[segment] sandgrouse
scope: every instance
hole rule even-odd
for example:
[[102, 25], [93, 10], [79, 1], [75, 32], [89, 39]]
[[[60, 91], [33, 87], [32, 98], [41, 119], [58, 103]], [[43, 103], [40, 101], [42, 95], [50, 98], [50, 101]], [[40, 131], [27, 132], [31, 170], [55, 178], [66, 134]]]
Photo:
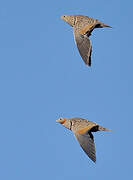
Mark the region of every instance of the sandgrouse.
[[91, 66], [91, 58], [92, 48], [91, 43], [88, 37], [90, 36], [92, 31], [96, 28], [111, 27], [111, 26], [105, 24], [96, 19], [94, 19], [90, 17], [79, 15], [63, 15], [65, 16], [61, 16], [61, 20], [62, 19], [67, 22], [67, 23], [73, 27], [74, 34], [74, 38], [77, 45], [77, 47], [81, 56], [84, 61], [86, 65]]
[[89, 121], [85, 119], [79, 118], [73, 118], [67, 119], [69, 118], [60, 118], [57, 120], [56, 121], [60, 123], [70, 130], [72, 130], [74, 134], [80, 145], [84, 151], [93, 162], [96, 162], [96, 154], [95, 149], [94, 138], [92, 134], [92, 132], [101, 131], [112, 131], [109, 129], [105, 128], [101, 126], [96, 123]]

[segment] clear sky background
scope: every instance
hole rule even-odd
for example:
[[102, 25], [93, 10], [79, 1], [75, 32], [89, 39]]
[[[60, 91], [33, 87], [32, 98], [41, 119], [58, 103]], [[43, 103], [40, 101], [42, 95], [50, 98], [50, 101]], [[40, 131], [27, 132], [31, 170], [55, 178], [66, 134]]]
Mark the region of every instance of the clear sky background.
[[[132, 132], [133, 124], [133, 60], [132, 53], [133, 49], [132, 45], [133, 39], [132, 33], [133, 29], [132, 1], [108, 0], [92, 0], [72, 1], [56, 0], [43, 1], [25, 0], [21, 1], [15, 0], [2, 0], [0, 3], [0, 180], [63, 180], [74, 179], [78, 180], [85, 179], [98, 179], [106, 180], [119, 179], [123, 180], [128, 179], [133, 179], [132, 169], [133, 155], [133, 136]], [[93, 47], [92, 58], [92, 67], [90, 68], [85, 65], [80, 56], [76, 47], [73, 37], [72, 28], [59, 18], [65, 14], [81, 14], [96, 18], [107, 24], [112, 25], [112, 29], [107, 28], [94, 30], [91, 37]], [[82, 150], [71, 132], [55, 122], [60, 117], [81, 117], [96, 122], [104, 127], [112, 129], [112, 132], [98, 132], [94, 134], [96, 147], [97, 159], [96, 164], [91, 161]]]

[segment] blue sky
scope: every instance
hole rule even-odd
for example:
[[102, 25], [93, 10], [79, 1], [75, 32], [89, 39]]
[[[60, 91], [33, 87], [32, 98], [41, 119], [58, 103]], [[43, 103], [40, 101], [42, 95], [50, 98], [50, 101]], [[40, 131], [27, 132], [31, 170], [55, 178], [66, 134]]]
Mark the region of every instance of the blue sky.
[[[62, 180], [87, 178], [88, 179], [106, 179], [110, 180], [118, 178], [122, 180], [133, 178], [132, 172], [133, 150], [132, 132], [133, 122], [133, 74], [132, 41], [133, 43], [132, 30], [133, 26], [132, 21], [132, 2], [116, 0], [108, 1], [104, 0], [98, 1], [95, 0], [91, 1], [86, 0], [78, 1], [63, 1], [59, 0], [55, 1], [30, 1], [32, 0], [14, 1], [5, 0], [0, 2], [0, 113], [0, 179], [5, 180], [38, 180], [49, 179]], [[91, 69], [85, 66], [77, 50], [73, 37], [72, 28], [59, 18], [64, 14], [81, 14], [96, 18], [107, 24], [112, 25], [112, 29], [107, 28], [94, 30], [91, 37], [93, 48]], [[98, 132], [94, 134], [97, 154], [97, 163], [95, 164], [88, 158], [82, 150], [71, 132], [59, 125], [55, 120], [60, 117], [81, 117], [96, 122], [104, 127], [112, 129], [112, 132]]]

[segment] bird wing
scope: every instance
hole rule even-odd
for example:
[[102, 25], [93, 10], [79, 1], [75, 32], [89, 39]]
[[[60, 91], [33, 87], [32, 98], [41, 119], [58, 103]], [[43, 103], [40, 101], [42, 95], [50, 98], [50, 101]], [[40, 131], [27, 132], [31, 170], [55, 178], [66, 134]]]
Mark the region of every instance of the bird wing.
[[91, 57], [92, 49], [91, 42], [87, 36], [88, 35], [83, 35], [79, 33], [80, 32], [75, 29], [74, 30], [74, 36], [76, 44], [80, 54], [86, 65], [91, 66]]
[[95, 27], [96, 25], [96, 23], [94, 22], [90, 23], [89, 23], [80, 29], [79, 32], [80, 33], [84, 35], [87, 34], [89, 37], [89, 33], [91, 33]]
[[96, 153], [95, 149], [94, 138], [91, 132], [90, 133], [90, 129], [93, 127], [88, 126], [88, 127], [78, 130], [75, 132], [74, 133], [74, 134], [80, 145], [84, 151], [93, 162], [96, 162]]

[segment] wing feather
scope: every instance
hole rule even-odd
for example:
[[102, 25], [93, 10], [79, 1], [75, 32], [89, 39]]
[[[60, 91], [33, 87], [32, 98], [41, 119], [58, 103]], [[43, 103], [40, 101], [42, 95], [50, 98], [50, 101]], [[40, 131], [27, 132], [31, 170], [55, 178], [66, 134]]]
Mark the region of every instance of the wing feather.
[[74, 30], [74, 36], [76, 44], [80, 54], [86, 65], [91, 66], [91, 57], [92, 49], [91, 42], [88, 37], [87, 35], [83, 35], [81, 34], [76, 30]]
[[89, 134], [80, 134], [76, 133], [74, 134], [78, 141], [80, 145], [84, 151], [93, 162], [96, 162], [96, 153], [95, 149], [94, 138], [91, 132], [87, 133]]

